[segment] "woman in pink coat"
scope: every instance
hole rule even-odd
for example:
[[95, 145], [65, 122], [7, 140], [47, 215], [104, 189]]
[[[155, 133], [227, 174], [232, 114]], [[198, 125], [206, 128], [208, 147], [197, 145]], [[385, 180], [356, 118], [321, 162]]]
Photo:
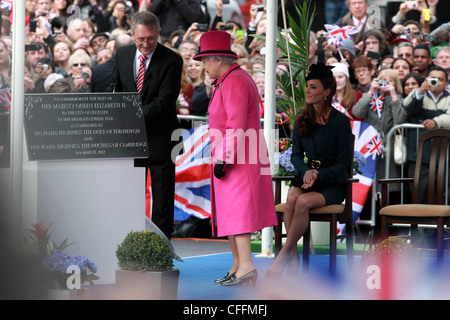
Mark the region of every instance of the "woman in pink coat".
[[261, 128], [259, 112], [259, 97], [257, 88], [251, 76], [233, 61], [239, 57], [231, 50], [231, 38], [229, 33], [221, 31], [212, 31], [204, 34], [200, 40], [200, 51], [193, 59], [204, 61], [205, 72], [216, 82], [209, 106], [209, 124], [211, 143], [211, 169], [212, 220], [213, 236], [228, 236], [233, 257], [233, 265], [225, 277], [214, 281], [225, 286], [233, 286], [248, 283], [255, 284], [258, 274], [252, 262], [250, 237], [251, 233], [277, 224], [276, 219], [270, 169], [266, 143]]

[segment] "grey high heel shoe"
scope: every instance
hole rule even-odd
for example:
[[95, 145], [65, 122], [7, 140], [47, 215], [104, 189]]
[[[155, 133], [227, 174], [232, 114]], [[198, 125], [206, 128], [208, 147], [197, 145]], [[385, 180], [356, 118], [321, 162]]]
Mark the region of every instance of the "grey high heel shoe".
[[221, 283], [222, 286], [240, 286], [248, 283], [255, 287], [258, 276], [258, 273], [256, 269], [254, 269], [248, 273], [238, 278], [237, 278], [235, 274], [227, 281]]
[[231, 277], [235, 275], [235, 273], [230, 274], [229, 271], [225, 276], [219, 279], [216, 279], [213, 283], [220, 284], [231, 279]]

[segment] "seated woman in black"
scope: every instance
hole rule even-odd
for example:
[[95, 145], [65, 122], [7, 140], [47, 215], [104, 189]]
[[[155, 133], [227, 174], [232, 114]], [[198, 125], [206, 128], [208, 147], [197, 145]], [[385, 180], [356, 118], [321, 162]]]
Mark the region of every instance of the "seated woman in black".
[[[349, 118], [332, 107], [332, 101], [336, 88], [336, 84], [331, 68], [319, 63], [315, 65], [311, 65], [309, 74], [306, 78], [307, 83], [306, 92], [306, 105], [298, 115], [293, 132], [293, 145], [291, 161], [296, 170], [296, 176], [288, 193], [284, 215], [284, 220], [287, 232], [287, 241], [266, 274], [267, 277], [280, 277], [287, 265], [289, 271], [298, 272], [299, 262], [299, 255], [296, 244], [306, 231], [309, 224], [309, 209], [334, 204], [339, 204], [343, 202], [345, 195], [344, 183], [348, 176], [349, 171], [348, 167], [352, 156], [352, 132]], [[305, 156], [309, 160], [305, 163]]]

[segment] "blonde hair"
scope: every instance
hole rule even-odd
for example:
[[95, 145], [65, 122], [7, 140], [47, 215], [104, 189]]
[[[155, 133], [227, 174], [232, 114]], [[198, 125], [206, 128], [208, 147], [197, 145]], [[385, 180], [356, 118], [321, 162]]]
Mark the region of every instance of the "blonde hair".
[[388, 77], [392, 79], [394, 82], [396, 93], [402, 95], [403, 93], [401, 82], [397, 74], [393, 69], [389, 68], [387, 69], [382, 69], [378, 74], [378, 79], [385, 78], [383, 77]]

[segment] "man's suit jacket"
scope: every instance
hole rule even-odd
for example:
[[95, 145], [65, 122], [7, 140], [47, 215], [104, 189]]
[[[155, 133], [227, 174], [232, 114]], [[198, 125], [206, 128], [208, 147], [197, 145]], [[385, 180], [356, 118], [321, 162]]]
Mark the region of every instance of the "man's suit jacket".
[[[371, 28], [367, 24], [369, 20], [367, 18], [366, 20], [362, 26], [360, 32], [354, 36], [353, 35], [353, 40], [355, 44], [357, 44], [364, 39], [365, 32]], [[341, 27], [348, 26], [355, 26], [353, 21], [352, 14], [349, 12], [343, 17], [338, 20], [337, 25]], [[387, 30], [385, 22], [380, 20], [376, 18], [377, 25], [381, 27], [381, 31], [386, 35], [387, 34]], [[369, 17], [368, 13], [366, 16]]]
[[115, 57], [116, 56], [112, 56], [109, 60], [102, 64], [95, 66], [92, 72], [91, 81], [90, 86], [91, 84], [91, 92], [106, 92], [110, 91], [109, 85], [110, 87], [111, 76], [114, 69]]
[[[149, 160], [165, 160], [170, 158], [172, 149], [176, 145], [177, 141], [171, 141], [171, 136], [173, 131], [180, 127], [176, 111], [176, 102], [180, 91], [183, 62], [181, 56], [172, 50], [158, 43], [145, 74], [141, 95], [143, 112], [144, 112], [149, 148]], [[134, 67], [134, 59], [137, 49], [134, 44], [116, 49], [115, 64], [112, 79], [112, 86], [115, 86], [115, 92], [136, 92], [137, 90], [133, 73]]]

